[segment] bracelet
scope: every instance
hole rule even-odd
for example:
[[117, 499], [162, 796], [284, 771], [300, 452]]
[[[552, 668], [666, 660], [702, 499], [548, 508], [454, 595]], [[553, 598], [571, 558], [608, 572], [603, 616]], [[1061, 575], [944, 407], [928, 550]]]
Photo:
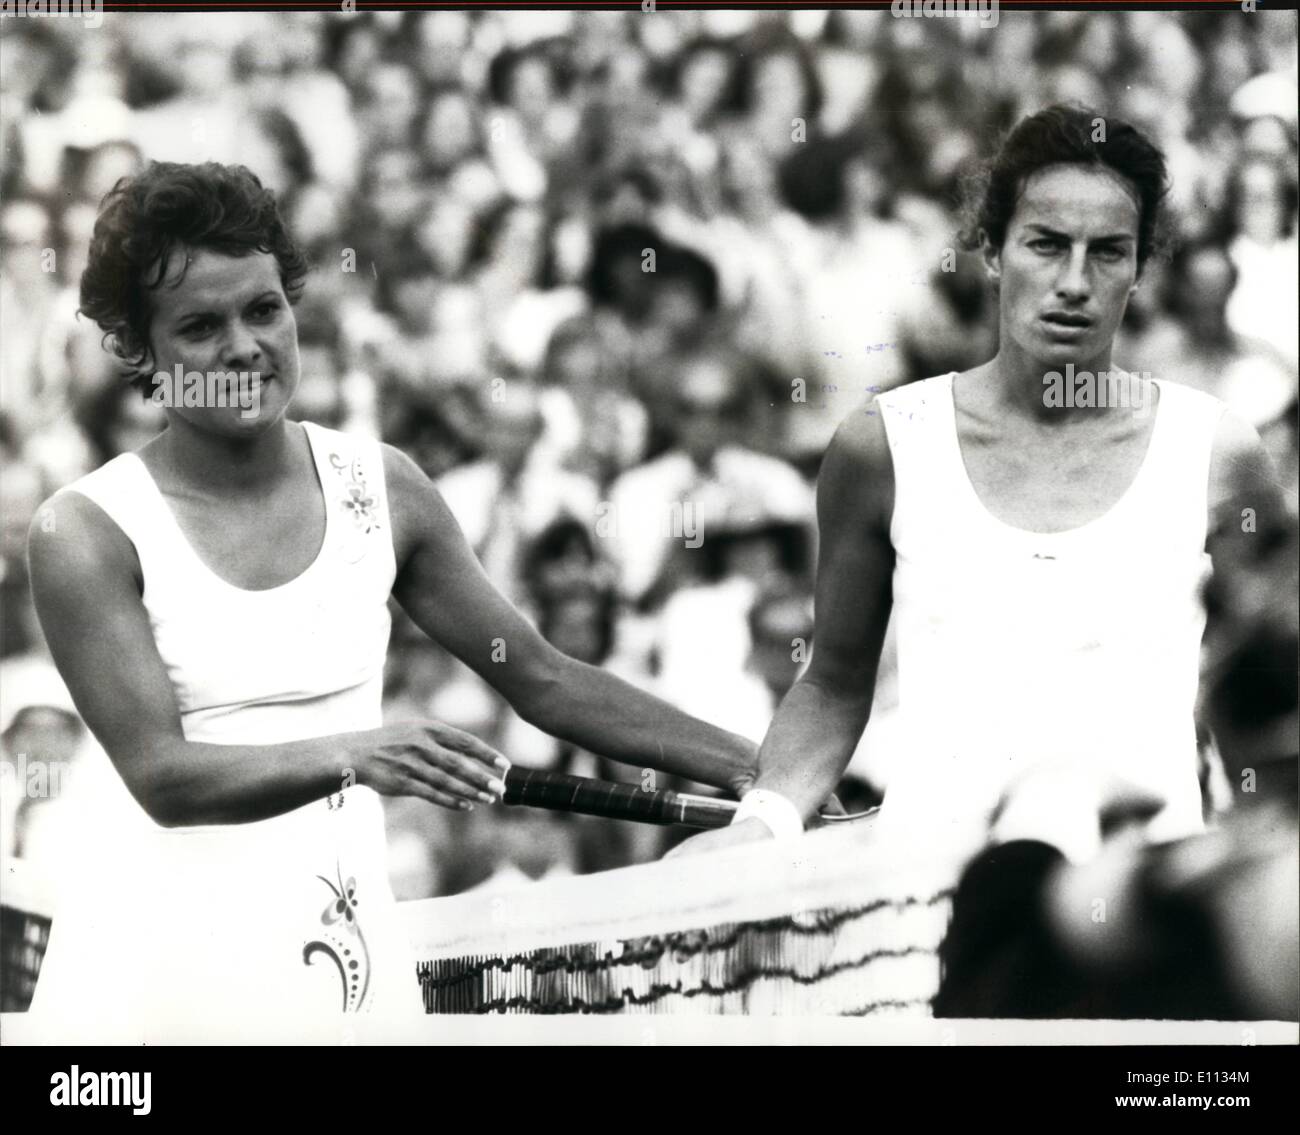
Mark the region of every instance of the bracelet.
[[802, 817], [793, 802], [779, 793], [768, 790], [756, 789], [748, 792], [743, 796], [732, 820], [732, 825], [753, 818], [760, 820], [777, 839], [788, 839], [801, 835], [804, 830]]

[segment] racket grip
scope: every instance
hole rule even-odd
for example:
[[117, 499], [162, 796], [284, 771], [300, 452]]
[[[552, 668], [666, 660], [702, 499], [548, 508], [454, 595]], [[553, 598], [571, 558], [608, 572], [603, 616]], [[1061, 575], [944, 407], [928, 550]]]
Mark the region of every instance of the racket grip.
[[523, 805], [588, 815], [658, 824], [678, 824], [695, 827], [720, 827], [729, 823], [736, 804], [727, 801], [678, 793], [669, 790], [645, 791], [636, 785], [604, 781], [541, 770], [520, 769], [516, 767], [506, 772], [504, 802], [508, 805]]

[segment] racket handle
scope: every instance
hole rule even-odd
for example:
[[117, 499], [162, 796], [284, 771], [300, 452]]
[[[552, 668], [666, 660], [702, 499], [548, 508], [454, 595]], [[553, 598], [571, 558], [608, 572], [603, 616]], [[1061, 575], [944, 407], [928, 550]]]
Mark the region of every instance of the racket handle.
[[646, 791], [635, 785], [574, 776], [542, 770], [511, 768], [505, 775], [506, 789], [503, 800], [508, 805], [524, 805], [554, 810], [655, 824], [675, 824], [701, 828], [722, 827], [730, 823], [736, 807], [734, 802], [665, 790]]

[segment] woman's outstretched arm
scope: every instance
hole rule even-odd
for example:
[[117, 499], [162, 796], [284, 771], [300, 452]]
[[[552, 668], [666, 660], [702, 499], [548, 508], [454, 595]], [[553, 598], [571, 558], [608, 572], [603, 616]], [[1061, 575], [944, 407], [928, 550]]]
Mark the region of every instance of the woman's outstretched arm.
[[385, 469], [399, 569], [394, 595], [418, 626], [501, 693], [521, 717], [541, 730], [610, 759], [637, 767], [658, 769], [739, 793], [749, 787], [755, 773], [756, 744], [692, 717], [602, 669], [574, 660], [557, 651], [490, 582], [436, 487], [409, 457], [386, 445]]

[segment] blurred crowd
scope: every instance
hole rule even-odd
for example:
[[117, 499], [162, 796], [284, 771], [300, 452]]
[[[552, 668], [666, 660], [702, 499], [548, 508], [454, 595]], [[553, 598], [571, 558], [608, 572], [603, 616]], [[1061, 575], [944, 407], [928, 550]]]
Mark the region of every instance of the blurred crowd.
[[[1116, 363], [1217, 393], [1259, 428], [1296, 502], [1297, 240], [1296, 23], [1294, 12], [1003, 12], [995, 29], [959, 19], [896, 19], [884, 12], [645, 12], [632, 11], [109, 14], [94, 32], [67, 21], [6, 21], [0, 33], [0, 454], [3, 458], [2, 666], [13, 675], [3, 728], [6, 753], [66, 750], [81, 734], [70, 702], [49, 684], [25, 576], [24, 538], [37, 504], [50, 492], [160, 430], [162, 411], [128, 390], [95, 325], [76, 317], [78, 284], [99, 199], [148, 160], [243, 162], [271, 187], [315, 267], [297, 314], [303, 363], [296, 416], [397, 444], [437, 482], [492, 579], [562, 651], [614, 670], [694, 714], [757, 740], [811, 649], [817, 463], [840, 419], [880, 390], [985, 361], [997, 348], [996, 313], [974, 256], [953, 254], [964, 176], [1017, 119], [1055, 101], [1081, 102], [1149, 131], [1170, 160], [1172, 255], [1149, 265], [1116, 349]], [[663, 852], [673, 832], [499, 808], [460, 817], [408, 799], [388, 802], [395, 890], [406, 899], [641, 862]], [[640, 777], [537, 733], [395, 609], [385, 712], [438, 718], [482, 736], [519, 764], [639, 781]], [[888, 653], [872, 721], [844, 793], [850, 811], [873, 803], [887, 784], [892, 683]], [[40, 854], [43, 802], [10, 797], [0, 821], [9, 853]]]

